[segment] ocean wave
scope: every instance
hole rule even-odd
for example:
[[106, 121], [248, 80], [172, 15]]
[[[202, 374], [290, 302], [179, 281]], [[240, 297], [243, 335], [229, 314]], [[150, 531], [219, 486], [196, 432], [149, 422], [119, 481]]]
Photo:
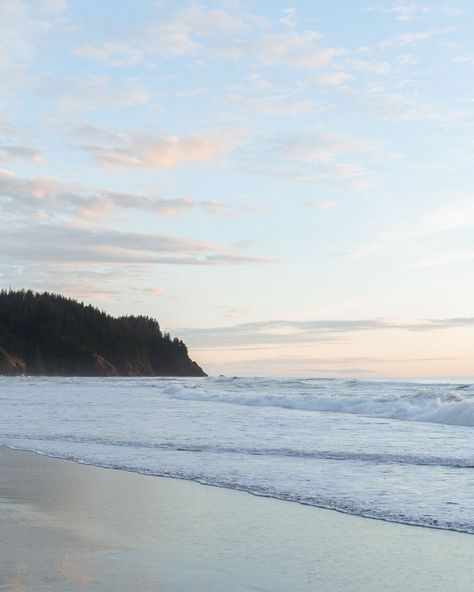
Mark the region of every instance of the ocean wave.
[[465, 397], [455, 386], [456, 392], [449, 392], [443, 396], [436, 394], [419, 393], [399, 394], [385, 397], [342, 395], [322, 395], [315, 393], [308, 394], [232, 393], [216, 392], [196, 386], [191, 388], [171, 384], [160, 392], [174, 400], [220, 403], [258, 407], [276, 407], [296, 410], [352, 414], [409, 421], [418, 421], [460, 426], [474, 426], [474, 397]]

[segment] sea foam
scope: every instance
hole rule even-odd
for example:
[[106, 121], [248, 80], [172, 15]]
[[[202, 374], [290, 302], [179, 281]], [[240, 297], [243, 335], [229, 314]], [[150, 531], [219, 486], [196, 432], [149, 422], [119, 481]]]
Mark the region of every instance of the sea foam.
[[[172, 399], [262, 407], [277, 407], [298, 410], [365, 415], [369, 417], [382, 417], [408, 421], [418, 421], [439, 423], [454, 425], [474, 426], [474, 396], [467, 398], [459, 391], [453, 392], [449, 391], [442, 395], [435, 393], [399, 393], [382, 397], [374, 393], [362, 397], [350, 392], [340, 396], [337, 391], [329, 396], [316, 390], [310, 393], [301, 394], [295, 393], [255, 394], [249, 387], [248, 392], [226, 393], [197, 387], [193, 388], [173, 385], [164, 389], [164, 393]], [[346, 391], [358, 383], [350, 382], [342, 386]]]

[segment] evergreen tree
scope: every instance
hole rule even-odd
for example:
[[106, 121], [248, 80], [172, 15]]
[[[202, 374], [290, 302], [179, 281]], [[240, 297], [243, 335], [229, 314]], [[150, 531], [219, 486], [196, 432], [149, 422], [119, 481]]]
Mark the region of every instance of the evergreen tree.
[[185, 344], [177, 338], [171, 339], [169, 333], [162, 334], [159, 324], [155, 319], [145, 316], [126, 316], [115, 318], [96, 308], [56, 294], [34, 292], [30, 290], [1, 290], [0, 295], [0, 374], [63, 375], [114, 375], [137, 376], [147, 375], [206, 376], [201, 368], [189, 358]]

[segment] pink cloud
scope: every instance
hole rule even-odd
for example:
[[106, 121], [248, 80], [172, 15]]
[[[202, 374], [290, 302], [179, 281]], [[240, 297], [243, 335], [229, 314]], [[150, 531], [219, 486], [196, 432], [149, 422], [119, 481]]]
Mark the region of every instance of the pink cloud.
[[130, 137], [122, 136], [120, 145], [111, 147], [87, 145], [82, 148], [91, 153], [99, 166], [107, 169], [120, 168], [131, 168], [146, 169], [161, 168], [170, 169], [193, 162], [208, 163], [231, 152], [239, 142], [228, 134], [217, 132], [212, 132], [208, 134], [196, 134], [181, 138], [172, 134], [165, 134], [154, 137], [139, 135]]

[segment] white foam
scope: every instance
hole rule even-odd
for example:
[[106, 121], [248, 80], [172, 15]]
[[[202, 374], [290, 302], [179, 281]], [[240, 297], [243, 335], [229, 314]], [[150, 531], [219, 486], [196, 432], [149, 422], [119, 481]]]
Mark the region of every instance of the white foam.
[[327, 396], [318, 393], [301, 395], [295, 394], [280, 394], [226, 393], [221, 393], [200, 388], [190, 388], [179, 386], [171, 386], [163, 391], [168, 397], [179, 400], [196, 401], [262, 407], [275, 407], [299, 410], [364, 415], [370, 417], [382, 417], [408, 421], [418, 421], [440, 423], [449, 425], [474, 426], [474, 401], [473, 397], [465, 398], [460, 394], [441, 397], [437, 395], [406, 395], [379, 397], [373, 395], [362, 397], [346, 395], [342, 396], [335, 395]]

